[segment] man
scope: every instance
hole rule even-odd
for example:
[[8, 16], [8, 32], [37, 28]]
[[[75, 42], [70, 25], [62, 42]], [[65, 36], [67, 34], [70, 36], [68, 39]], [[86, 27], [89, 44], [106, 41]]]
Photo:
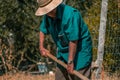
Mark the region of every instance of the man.
[[82, 74], [90, 79], [91, 72], [90, 68], [92, 59], [92, 42], [89, 31], [87, 26], [84, 22], [80, 13], [78, 10], [67, 5], [62, 4], [62, 0], [37, 0], [39, 7], [35, 14], [35, 15], [40, 16], [44, 15], [43, 18], [42, 22], [40, 26], [40, 52], [42, 56], [47, 56], [48, 50], [44, 48], [43, 43], [44, 45], [44, 36], [47, 34], [51, 34], [52, 37], [54, 41], [55, 42], [58, 49], [57, 56], [57, 58], [67, 64], [67, 70], [62, 67], [63, 66], [57, 65], [57, 70], [55, 74], [55, 80], [80, 80], [80, 79], [73, 75], [72, 76], [73, 70], [77, 70], [78, 71]]

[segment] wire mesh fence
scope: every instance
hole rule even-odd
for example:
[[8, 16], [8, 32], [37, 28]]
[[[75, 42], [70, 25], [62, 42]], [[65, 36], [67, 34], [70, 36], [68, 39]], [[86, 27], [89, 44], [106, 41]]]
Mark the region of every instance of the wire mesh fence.
[[119, 43], [120, 39], [120, 13], [119, 2], [116, 2], [120, 0], [116, 0], [114, 1], [110, 0], [109, 5], [111, 5], [111, 3], [115, 3], [116, 4], [111, 6], [113, 6], [113, 8], [108, 10], [108, 16], [107, 25], [106, 36], [105, 49], [104, 53], [105, 51], [104, 60], [104, 68], [107, 73], [108, 77], [113, 77], [116, 79], [114, 80], [119, 80], [120, 74], [120, 66], [119, 68], [120, 64], [120, 58], [119, 60], [120, 56], [120, 41]]
[[[120, 9], [119, 0], [108, 0], [108, 8], [107, 21], [105, 41], [104, 56], [103, 65], [105, 74], [104, 75], [108, 77], [104, 77], [104, 80], [119, 80], [120, 74], [120, 58], [119, 60], [120, 56], [120, 41], [119, 43], [120, 39]], [[93, 11], [93, 14], [89, 15], [89, 11], [86, 17], [85, 15], [85, 19], [88, 24], [89, 24], [89, 28], [92, 36], [93, 42], [93, 59], [94, 57], [93, 61], [95, 61], [97, 59], [96, 54], [97, 56], [98, 44], [98, 39], [99, 35], [98, 37], [99, 31], [99, 25], [95, 25], [99, 22], [100, 16], [99, 12], [97, 15], [96, 11], [100, 11], [101, 5], [101, 0], [100, 2], [98, 1], [97, 3], [92, 6], [95, 7]], [[89, 20], [86, 19], [89, 18]]]

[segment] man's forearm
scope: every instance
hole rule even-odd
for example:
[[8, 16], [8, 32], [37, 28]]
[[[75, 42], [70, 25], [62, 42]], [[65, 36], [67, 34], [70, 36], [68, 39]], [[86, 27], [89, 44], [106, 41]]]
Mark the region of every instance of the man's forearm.
[[74, 59], [74, 57], [76, 53], [77, 45], [78, 41], [70, 41], [69, 44], [69, 55], [68, 59], [69, 61], [73, 61]]
[[43, 47], [44, 43], [44, 36], [45, 36], [43, 32], [40, 32], [39, 37], [39, 46], [40, 48]]
[[50, 52], [48, 50], [44, 48], [44, 37], [45, 37], [44, 33], [40, 32], [39, 39], [39, 46], [40, 52], [42, 56], [47, 57], [47, 54]]

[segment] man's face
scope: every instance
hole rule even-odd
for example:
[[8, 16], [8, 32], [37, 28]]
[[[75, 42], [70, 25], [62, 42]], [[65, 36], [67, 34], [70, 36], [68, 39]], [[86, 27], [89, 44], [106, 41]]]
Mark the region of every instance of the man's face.
[[52, 12], [47, 13], [47, 15], [53, 18], [57, 17], [56, 16], [56, 8], [51, 11]]

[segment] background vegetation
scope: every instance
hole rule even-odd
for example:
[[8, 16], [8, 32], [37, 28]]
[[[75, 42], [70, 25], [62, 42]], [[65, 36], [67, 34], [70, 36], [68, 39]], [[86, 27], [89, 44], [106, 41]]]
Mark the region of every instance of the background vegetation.
[[[40, 56], [39, 49], [39, 25], [41, 21], [41, 17], [37, 17], [34, 15], [36, 10], [38, 7], [38, 6], [35, 0], [0, 0], [0, 73], [8, 72], [11, 71], [16, 70], [21, 70], [21, 71], [25, 70], [29, 71], [38, 69], [36, 67], [36, 63], [40, 61], [41, 60], [45, 60], [44, 58]], [[105, 50], [104, 61], [105, 70], [109, 72], [113, 72], [120, 71], [119, 67], [120, 65], [120, 59], [119, 61], [120, 55], [120, 15], [120, 7], [119, 9], [117, 2], [119, 0], [109, 0], [108, 13], [107, 29], [106, 34]], [[98, 39], [99, 30], [100, 18], [101, 0], [67, 0], [66, 3], [67, 4], [79, 9], [84, 19], [88, 26], [92, 36], [93, 42], [93, 51], [94, 55], [93, 56], [95, 62], [97, 53]], [[56, 48], [55, 45], [49, 35], [46, 37], [45, 46], [53, 53], [55, 53]]]

